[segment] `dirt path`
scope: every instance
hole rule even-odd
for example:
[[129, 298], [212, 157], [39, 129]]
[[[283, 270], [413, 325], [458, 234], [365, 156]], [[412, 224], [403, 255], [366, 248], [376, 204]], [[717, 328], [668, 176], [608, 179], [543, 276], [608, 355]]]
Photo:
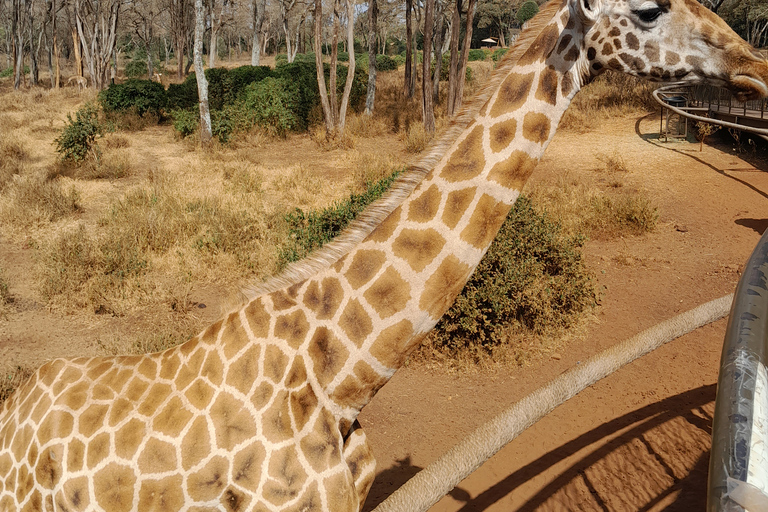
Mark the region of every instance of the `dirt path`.
[[[360, 416], [380, 466], [367, 506], [369, 510], [416, 471], [435, 459], [480, 424], [583, 359], [669, 317], [733, 291], [743, 265], [767, 224], [768, 174], [739, 157], [728, 145], [698, 153], [698, 144], [674, 143], [659, 145], [650, 140], [658, 129], [657, 120], [629, 118], [607, 122], [599, 131], [587, 134], [559, 133], [533, 177], [535, 181], [555, 181], [565, 167], [585, 180], [600, 180], [598, 157], [616, 152], [622, 155], [629, 170], [625, 185], [644, 189], [660, 209], [660, 223], [653, 234], [611, 241], [590, 241], [586, 247], [587, 260], [605, 291], [598, 317], [589, 327], [584, 337], [521, 370], [459, 376], [408, 368], [399, 371]], [[720, 353], [726, 321], [722, 320], [666, 345], [581, 393], [520, 436], [430, 510], [436, 511], [587, 510], [633, 511], [670, 510], [690, 511], [704, 509], [710, 433]]]

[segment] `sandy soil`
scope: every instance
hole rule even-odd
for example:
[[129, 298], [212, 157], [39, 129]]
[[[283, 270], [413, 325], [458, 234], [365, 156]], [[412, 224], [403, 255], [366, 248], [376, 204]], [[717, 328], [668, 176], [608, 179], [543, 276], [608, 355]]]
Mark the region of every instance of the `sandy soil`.
[[[558, 133], [534, 175], [533, 181], [554, 181], [565, 168], [588, 180], [601, 180], [599, 157], [619, 153], [628, 167], [627, 184], [646, 191], [660, 209], [659, 225], [653, 234], [610, 241], [589, 241], [585, 248], [586, 258], [604, 292], [597, 318], [587, 327], [585, 335], [520, 370], [455, 375], [409, 367], [400, 370], [360, 415], [379, 463], [378, 475], [367, 504], [369, 510], [398, 486], [488, 419], [574, 365], [603, 349], [675, 315], [733, 291], [745, 262], [768, 223], [765, 212], [768, 195], [768, 174], [764, 163], [725, 144], [700, 150], [698, 144], [657, 142], [658, 120], [646, 117], [611, 120], [591, 134]], [[704, 510], [709, 447], [718, 368], [726, 320], [720, 320], [668, 344], [582, 392], [521, 435], [433, 507], [432, 511], [590, 510], [607, 511]]]
[[[660, 208], [660, 223], [652, 234], [609, 241], [592, 240], [585, 247], [587, 261], [604, 293], [597, 316], [585, 329], [584, 335], [540, 357], [522, 369], [483, 371], [463, 375], [411, 365], [400, 370], [360, 416], [380, 466], [365, 509], [370, 510], [397, 487], [486, 420], [582, 360], [671, 316], [733, 291], [742, 266], [768, 223], [765, 206], [768, 195], [767, 167], [748, 153], [738, 153], [727, 144], [698, 151], [698, 144], [656, 142], [657, 119], [632, 117], [609, 121], [591, 134], [559, 133], [535, 173], [533, 182], [556, 181], [565, 170], [582, 180], [606, 181], [599, 158], [616, 153], [623, 157], [629, 171], [622, 178], [626, 186], [644, 190]], [[581, 393], [524, 433], [431, 509], [435, 511], [582, 510], [702, 510], [704, 505], [711, 420], [721, 345], [726, 322], [722, 320], [675, 341]], [[115, 320], [89, 315], [64, 315], [46, 310], [32, 283], [33, 249], [0, 241], [0, 258], [17, 300], [10, 315], [0, 319], [0, 362], [37, 364], [51, 357], [98, 353], [100, 341], [129, 330], [139, 319], [130, 316]], [[214, 321], [228, 292], [215, 287], [191, 290], [195, 301], [209, 306], [198, 311], [203, 321]]]

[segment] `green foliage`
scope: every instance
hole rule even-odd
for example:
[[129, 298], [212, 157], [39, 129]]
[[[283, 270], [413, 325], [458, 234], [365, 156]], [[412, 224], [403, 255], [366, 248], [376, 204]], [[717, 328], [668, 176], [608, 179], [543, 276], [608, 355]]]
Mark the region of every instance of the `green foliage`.
[[470, 49], [468, 53], [468, 61], [482, 61], [486, 60], [487, 56], [487, 52], [482, 49]]
[[63, 160], [72, 160], [76, 162], [84, 160], [91, 152], [96, 150], [95, 141], [96, 137], [102, 134], [103, 129], [99, 121], [99, 107], [92, 103], [87, 103], [75, 113], [75, 119], [73, 120], [70, 114], [67, 114], [68, 122], [59, 137], [54, 140], [56, 144], [57, 150]]
[[167, 105], [169, 110], [184, 109], [188, 109], [197, 105], [198, 101], [198, 95], [196, 79], [194, 73], [191, 73], [182, 84], [169, 84], [167, 91], [167, 95], [168, 101]]
[[[442, 60], [440, 78], [441, 81], [448, 81], [449, 79], [450, 58], [446, 58], [449, 56], [445, 56]], [[465, 82], [471, 82], [473, 78], [473, 73], [472, 69], [468, 66], [465, 72]], [[434, 67], [435, 63], [433, 61], [431, 72], [434, 73]]]
[[232, 133], [247, 130], [254, 126], [260, 126], [275, 135], [283, 136], [298, 125], [297, 106], [298, 89], [296, 85], [284, 78], [267, 77], [263, 80], [248, 86], [242, 99], [230, 105], [226, 105], [221, 111], [212, 111], [211, 115], [212, 127], [212, 133], [218, 137], [220, 141], [226, 143]]
[[150, 80], [130, 79], [120, 84], [113, 84], [99, 93], [99, 102], [106, 113], [132, 111], [140, 116], [149, 113], [159, 117], [168, 102], [167, 94], [162, 84]]
[[245, 95], [241, 103], [243, 110], [249, 113], [254, 124], [261, 126], [282, 136], [288, 131], [295, 129], [299, 123], [297, 109], [298, 87], [291, 81], [284, 78], [268, 77], [257, 83], [251, 84], [246, 88]]
[[186, 137], [196, 132], [199, 126], [199, 110], [194, 107], [186, 109], [178, 109], [172, 110], [170, 114], [172, 119], [174, 129], [182, 137]]
[[[9, 66], [8, 68], [3, 69], [0, 73], [0, 78], [4, 78], [12, 76], [13, 72], [13, 66]], [[30, 69], [29, 67], [25, 65], [23, 70], [23, 74], [28, 74], [30, 73]]]
[[378, 71], [392, 71], [397, 70], [398, 64], [396, 60], [386, 55], [377, 54], [376, 57], [376, 67]]
[[549, 220], [546, 215], [537, 213], [528, 198], [520, 196], [489, 249], [456, 301], [436, 327], [437, 343], [449, 352], [471, 347], [490, 350], [505, 339], [504, 331], [517, 324], [538, 333], [550, 327], [569, 327], [580, 313], [598, 304], [592, 277], [584, 267], [580, 251], [583, 241], [581, 237], [564, 237], [559, 225]]
[[509, 48], [499, 48], [495, 50], [494, 50], [491, 56], [492, 60], [496, 62], [500, 61], [503, 56], [507, 53], [508, 49]]
[[520, 7], [516, 15], [516, 21], [521, 25], [533, 18], [537, 14], [539, 10], [538, 4], [533, 0], [526, 0]]
[[335, 237], [363, 210], [371, 203], [381, 197], [402, 171], [396, 170], [391, 175], [376, 182], [369, 182], [365, 192], [361, 194], [352, 194], [349, 199], [337, 203], [320, 211], [305, 212], [298, 208], [286, 215], [285, 219], [289, 226], [290, 237], [287, 243], [280, 251], [279, 260], [281, 266], [302, 259]]

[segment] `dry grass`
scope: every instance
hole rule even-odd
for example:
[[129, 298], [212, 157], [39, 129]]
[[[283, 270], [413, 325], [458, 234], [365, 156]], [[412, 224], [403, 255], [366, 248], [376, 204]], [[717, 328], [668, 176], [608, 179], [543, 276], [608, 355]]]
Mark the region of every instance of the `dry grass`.
[[26, 366], [16, 366], [15, 368], [11, 368], [4, 371], [0, 372], [0, 404], [2, 404], [13, 392], [17, 388], [27, 380], [34, 372], [34, 370]]
[[59, 179], [50, 179], [44, 170], [17, 176], [7, 184], [0, 199], [0, 223], [5, 223], [7, 227], [21, 229], [48, 224], [57, 221], [63, 217], [81, 211], [78, 191], [74, 185], [68, 185]]
[[652, 91], [657, 87], [653, 83], [618, 72], [606, 72], [598, 77], [579, 92], [565, 113], [559, 125], [559, 129], [573, 130], [581, 132], [586, 132], [593, 128], [602, 120], [607, 118], [625, 115], [640, 111], [656, 111], [657, 105], [652, 96]]
[[30, 156], [26, 146], [19, 134], [12, 132], [0, 139], [0, 190], [1, 192], [14, 176], [22, 174], [27, 166]]

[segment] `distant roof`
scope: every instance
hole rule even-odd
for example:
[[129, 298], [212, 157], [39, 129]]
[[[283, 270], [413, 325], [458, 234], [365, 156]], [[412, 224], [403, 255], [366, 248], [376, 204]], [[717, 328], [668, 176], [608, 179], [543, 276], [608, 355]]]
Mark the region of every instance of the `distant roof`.
[[488, 38], [481, 41], [482, 42], [495, 43], [498, 41], [494, 38]]

